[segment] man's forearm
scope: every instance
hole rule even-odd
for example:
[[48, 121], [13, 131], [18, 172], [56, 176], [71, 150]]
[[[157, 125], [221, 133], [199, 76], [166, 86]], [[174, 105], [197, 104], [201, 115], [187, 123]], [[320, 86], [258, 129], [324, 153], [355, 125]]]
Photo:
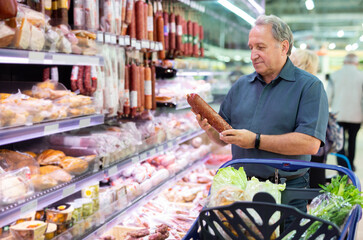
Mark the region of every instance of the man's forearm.
[[311, 155], [316, 154], [320, 146], [320, 140], [311, 136], [304, 134], [295, 132], [281, 135], [261, 135], [260, 144], [259, 149], [280, 154], [287, 155]]

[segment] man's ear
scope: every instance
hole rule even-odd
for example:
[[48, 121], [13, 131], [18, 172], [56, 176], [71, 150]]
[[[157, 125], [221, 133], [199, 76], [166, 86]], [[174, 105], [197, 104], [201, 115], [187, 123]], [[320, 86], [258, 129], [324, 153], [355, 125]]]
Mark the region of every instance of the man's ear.
[[285, 55], [287, 55], [287, 53], [289, 49], [289, 42], [286, 40], [284, 40], [284, 42], [283, 40], [281, 44], [282, 48], [282, 53]]

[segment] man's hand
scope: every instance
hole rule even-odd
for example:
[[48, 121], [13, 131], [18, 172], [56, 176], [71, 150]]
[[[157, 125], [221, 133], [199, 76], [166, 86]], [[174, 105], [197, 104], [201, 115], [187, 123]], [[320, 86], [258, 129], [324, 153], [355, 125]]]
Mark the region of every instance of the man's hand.
[[203, 120], [200, 114], [197, 114], [196, 117], [197, 120], [199, 125], [203, 130], [207, 132], [207, 131], [211, 129], [212, 126], [209, 124], [207, 119], [206, 118], [204, 119]]
[[232, 129], [230, 130], [226, 130], [220, 133], [220, 140], [224, 141], [226, 143], [233, 144], [245, 149], [254, 148], [255, 142], [256, 134], [250, 131], [245, 129], [241, 129], [237, 130], [236, 129]]

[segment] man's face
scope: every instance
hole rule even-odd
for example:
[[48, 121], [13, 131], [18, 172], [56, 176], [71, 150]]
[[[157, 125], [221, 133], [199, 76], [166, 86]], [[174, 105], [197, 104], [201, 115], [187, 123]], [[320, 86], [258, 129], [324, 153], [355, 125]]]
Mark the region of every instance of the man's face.
[[272, 34], [272, 25], [257, 25], [253, 27], [249, 34], [249, 40], [248, 45], [251, 50], [251, 59], [254, 67], [257, 73], [258, 73], [266, 80], [272, 81], [279, 73], [284, 65], [286, 61], [286, 54], [288, 50], [288, 42], [286, 41], [280, 42], [275, 39]]

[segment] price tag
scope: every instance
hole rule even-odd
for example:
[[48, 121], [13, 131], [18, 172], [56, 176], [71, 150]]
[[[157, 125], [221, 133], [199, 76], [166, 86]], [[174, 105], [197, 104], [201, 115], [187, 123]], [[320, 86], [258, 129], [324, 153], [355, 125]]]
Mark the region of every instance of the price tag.
[[154, 148], [149, 151], [149, 156], [152, 156], [156, 154], [156, 149]]
[[118, 170], [117, 166], [115, 166], [111, 167], [108, 171], [108, 176], [112, 176], [116, 174], [118, 171]]
[[136, 47], [135, 45], [136, 50], [141, 50], [141, 41], [136, 41]]
[[162, 145], [157, 147], [157, 152], [160, 153], [164, 151], [164, 146]]
[[45, 54], [46, 53], [40, 52], [29, 52], [28, 58], [29, 56], [29, 62], [32, 63], [42, 63], [44, 62]]
[[117, 42], [117, 40], [116, 35], [112, 34], [111, 37], [111, 42], [112, 44], [116, 44]]
[[150, 43], [150, 48], [151, 50], [155, 50], [155, 43], [156, 42], [152, 41]]
[[97, 42], [103, 43], [104, 39], [104, 35], [103, 32], [99, 32], [101, 31], [97, 32]]
[[163, 47], [162, 43], [159, 43], [159, 49], [160, 51], [164, 50]]
[[138, 163], [139, 161], [139, 156], [134, 156], [133, 158], [132, 156], [132, 160], [131, 158], [132, 163]]
[[131, 42], [130, 44], [130, 36], [126, 36], [124, 37], [125, 39], [125, 44], [126, 46], [130, 46]]
[[148, 43], [148, 41], [144, 40], [142, 40], [141, 43], [141, 48], [149, 48]]
[[44, 127], [44, 135], [50, 135], [58, 132], [59, 126], [59, 124], [51, 124], [53, 125], [48, 125]]
[[111, 41], [111, 37], [109, 33], [105, 33], [105, 43], [110, 43]]
[[23, 216], [29, 213], [30, 212], [36, 211], [37, 209], [37, 200], [33, 200], [33, 201], [27, 203], [23, 206], [21, 207], [20, 211], [20, 215]]
[[136, 47], [136, 39], [132, 38], [131, 41], [131, 47]]
[[67, 187], [63, 189], [63, 193], [62, 194], [63, 198], [68, 196], [74, 193], [75, 193], [75, 184], [71, 184], [73, 185], [67, 186]]
[[70, 62], [68, 56], [70, 55], [68, 54], [54, 54], [52, 57], [52, 64], [59, 64], [59, 63], [61, 64], [68, 63]]
[[79, 122], [79, 128], [82, 128], [90, 126], [91, 120], [90, 118], [84, 118], [86, 119], [81, 119]]
[[142, 161], [146, 159], [147, 159], [148, 155], [147, 152], [143, 152], [140, 156], [140, 161]]
[[119, 45], [121, 46], [125, 46], [125, 38], [123, 36], [119, 36]]

